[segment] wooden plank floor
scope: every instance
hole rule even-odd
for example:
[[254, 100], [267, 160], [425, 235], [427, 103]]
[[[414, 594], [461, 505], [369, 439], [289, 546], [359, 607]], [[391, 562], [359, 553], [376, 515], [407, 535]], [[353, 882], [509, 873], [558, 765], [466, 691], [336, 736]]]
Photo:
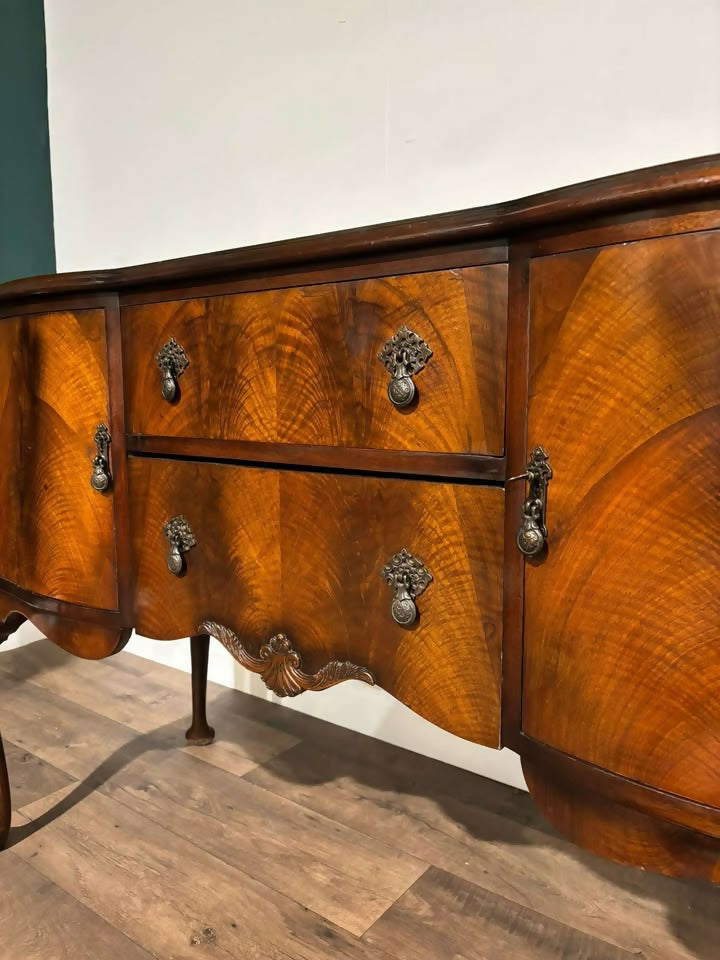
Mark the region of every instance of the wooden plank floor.
[[126, 653], [98, 664], [69, 657], [45, 641], [0, 654], [0, 723], [8, 754], [15, 811], [9, 849], [0, 854], [0, 960], [203, 960], [216, 957], [255, 960], [540, 960], [551, 957], [572, 960], [718, 960], [720, 956], [720, 888], [663, 878], [608, 863], [574, 848], [544, 823], [526, 794], [234, 691], [211, 685], [209, 710], [220, 740], [208, 748], [183, 748], [183, 733], [189, 721], [189, 677]]

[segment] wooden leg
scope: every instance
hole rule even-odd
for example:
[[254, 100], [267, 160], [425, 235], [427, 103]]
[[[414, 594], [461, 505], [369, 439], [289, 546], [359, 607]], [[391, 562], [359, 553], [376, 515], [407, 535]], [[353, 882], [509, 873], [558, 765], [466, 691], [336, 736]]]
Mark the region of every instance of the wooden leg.
[[211, 744], [215, 736], [215, 730], [208, 725], [206, 711], [207, 678], [210, 636], [202, 634], [191, 637], [192, 687], [192, 704], [193, 710], [191, 727], [186, 731], [186, 738], [189, 743], [197, 746]]
[[11, 812], [11, 802], [10, 789], [7, 766], [1, 737], [0, 740], [0, 850], [4, 849], [6, 845], [10, 828]]
[[[7, 765], [2, 740], [0, 736], [0, 851], [6, 847], [10, 826], [11, 816], [11, 796]], [[17, 630], [26, 618], [18, 613], [12, 612], [0, 621], [0, 644], [7, 640], [10, 635]]]

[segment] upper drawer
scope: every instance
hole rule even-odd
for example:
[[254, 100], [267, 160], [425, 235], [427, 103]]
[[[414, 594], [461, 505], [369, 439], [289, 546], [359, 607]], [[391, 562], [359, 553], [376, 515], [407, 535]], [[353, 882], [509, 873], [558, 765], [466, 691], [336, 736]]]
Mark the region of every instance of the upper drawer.
[[[492, 266], [131, 306], [123, 309], [123, 337], [129, 433], [418, 451], [503, 455], [504, 438], [507, 266]], [[394, 406], [387, 393], [392, 377], [379, 357], [384, 345], [405, 326], [426, 343], [432, 355], [403, 340], [396, 349], [396, 379], [401, 379], [403, 361], [416, 389], [414, 400], [404, 408]], [[181, 346], [189, 362], [178, 380], [174, 401], [164, 399], [157, 355], [172, 338]], [[390, 345], [385, 354], [388, 366], [393, 366]]]

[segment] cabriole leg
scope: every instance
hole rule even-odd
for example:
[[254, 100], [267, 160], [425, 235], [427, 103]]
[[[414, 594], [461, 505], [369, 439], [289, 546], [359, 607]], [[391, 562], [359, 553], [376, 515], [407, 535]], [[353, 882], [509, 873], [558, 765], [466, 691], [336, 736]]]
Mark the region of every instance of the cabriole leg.
[[6, 845], [10, 828], [11, 812], [11, 802], [10, 789], [7, 766], [1, 736], [0, 738], [0, 850], [4, 849]]
[[[2, 740], [0, 736], [0, 850], [4, 849], [7, 843], [11, 818], [11, 796], [7, 765]], [[0, 645], [23, 623], [25, 618], [18, 613], [12, 612], [0, 622]]]
[[186, 740], [193, 745], [206, 745], [213, 742], [215, 735], [214, 729], [208, 724], [206, 711], [207, 681], [210, 637], [204, 634], [191, 637], [192, 689], [192, 723], [186, 734]]

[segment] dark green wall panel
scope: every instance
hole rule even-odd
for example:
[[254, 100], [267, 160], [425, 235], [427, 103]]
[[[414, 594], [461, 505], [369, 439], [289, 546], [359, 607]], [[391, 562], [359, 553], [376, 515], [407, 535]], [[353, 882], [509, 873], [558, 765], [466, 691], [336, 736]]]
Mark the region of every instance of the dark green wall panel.
[[47, 86], [44, 11], [42, 0], [0, 0], [0, 282], [23, 276], [55, 272], [55, 259], [47, 107]]

